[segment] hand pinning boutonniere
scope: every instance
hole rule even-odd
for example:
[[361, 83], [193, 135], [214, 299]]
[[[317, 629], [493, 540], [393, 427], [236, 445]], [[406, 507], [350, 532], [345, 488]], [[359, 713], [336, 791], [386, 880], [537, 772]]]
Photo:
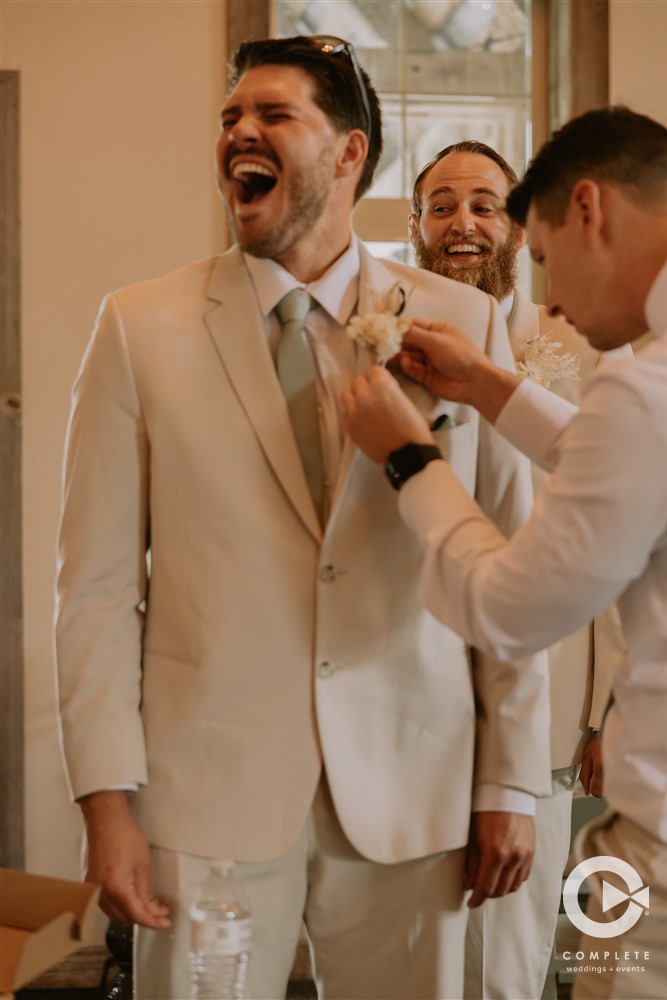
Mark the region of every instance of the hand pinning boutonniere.
[[568, 378], [579, 380], [580, 359], [572, 353], [558, 354], [558, 348], [562, 347], [562, 342], [552, 341], [548, 335], [541, 334], [526, 343], [522, 352], [516, 358], [516, 370], [519, 375], [530, 379], [546, 388], [550, 388], [553, 381], [562, 378]]
[[373, 296], [374, 309], [371, 313], [352, 317], [346, 329], [347, 335], [353, 340], [375, 351], [377, 364], [384, 365], [400, 350], [402, 339], [410, 325], [410, 319], [400, 318], [408, 299], [404, 290], [396, 284], [383, 294]]

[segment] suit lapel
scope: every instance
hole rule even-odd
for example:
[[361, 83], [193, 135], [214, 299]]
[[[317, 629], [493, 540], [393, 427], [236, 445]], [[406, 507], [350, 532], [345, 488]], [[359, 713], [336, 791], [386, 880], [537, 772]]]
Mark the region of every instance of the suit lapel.
[[266, 340], [264, 328], [251, 281], [239, 250], [235, 247], [215, 263], [206, 294], [213, 305], [204, 318], [232, 385], [256, 434], [267, 460], [278, 480], [311, 533], [320, 541], [322, 532], [312, 501], [289, 419], [285, 402]]
[[[357, 315], [364, 315], [375, 311], [377, 301], [389, 291], [396, 283], [396, 277], [384, 264], [380, 259], [373, 257], [363, 244], [359, 242], [360, 263], [359, 294]], [[346, 436], [342, 454], [341, 465], [332, 502], [332, 512], [334, 512], [349, 482], [354, 463], [361, 454], [350, 438]], [[376, 362], [375, 352], [367, 347], [359, 345], [357, 352], [356, 374], [360, 375]], [[420, 396], [426, 395], [431, 403], [433, 398], [418, 384], [411, 381], [410, 386], [415, 388], [416, 393], [409, 393], [418, 407]], [[412, 289], [405, 287], [404, 290], [407, 296]]]
[[539, 312], [537, 307], [516, 290], [514, 296], [512, 308], [507, 320], [508, 329], [512, 350], [515, 358], [522, 352], [528, 342], [536, 337], [536, 332], [539, 328]]

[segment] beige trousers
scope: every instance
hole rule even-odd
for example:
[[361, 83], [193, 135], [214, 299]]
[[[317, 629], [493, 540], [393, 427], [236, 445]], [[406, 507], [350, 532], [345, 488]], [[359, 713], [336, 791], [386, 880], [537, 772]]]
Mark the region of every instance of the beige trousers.
[[492, 899], [470, 912], [466, 941], [464, 997], [468, 1000], [537, 1000], [541, 995], [550, 959], [558, 914], [563, 873], [569, 849], [573, 789], [578, 769], [571, 767], [552, 772], [552, 795], [537, 800], [535, 821], [536, 829], [536, 851], [531, 875], [518, 891], [497, 899]]
[[[582, 828], [575, 846], [577, 861], [598, 856], [610, 856], [628, 862], [641, 877], [643, 886], [649, 886], [649, 910], [643, 912], [637, 923], [622, 934], [610, 938], [582, 935], [579, 945], [578, 964], [581, 970], [577, 973], [572, 994], [573, 1000], [663, 1000], [667, 995], [667, 846], [627, 818], [615, 813], [610, 813]], [[602, 913], [602, 879], [622, 890], [628, 888], [612, 874], [601, 872], [599, 877], [590, 876], [588, 882], [592, 890], [586, 916], [599, 923], [616, 919], [629, 907], [625, 901]]]
[[[253, 938], [247, 988], [247, 1000], [280, 1000], [284, 997], [303, 920], [307, 929], [320, 999], [336, 1000], [461, 1000], [463, 984], [463, 952], [467, 912], [462, 893], [464, 850], [391, 865], [373, 864], [353, 850], [339, 826], [325, 780], [320, 783], [308, 820], [296, 843], [284, 856], [272, 862], [237, 865], [237, 874], [243, 881], [253, 913]], [[155, 893], [172, 906], [173, 928], [161, 933], [138, 927], [135, 939], [135, 995], [138, 1000], [186, 1000], [189, 996], [188, 960], [189, 942], [188, 908], [197, 888], [207, 873], [207, 860], [157, 849], [153, 850]]]

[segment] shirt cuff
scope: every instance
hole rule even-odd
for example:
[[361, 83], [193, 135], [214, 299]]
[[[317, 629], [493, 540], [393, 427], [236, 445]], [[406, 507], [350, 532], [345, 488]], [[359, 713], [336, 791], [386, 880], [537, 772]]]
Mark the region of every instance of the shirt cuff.
[[534, 817], [536, 810], [536, 801], [534, 796], [526, 792], [492, 783], [481, 783], [476, 785], [473, 791], [472, 806], [472, 812], [493, 811], [518, 813]]
[[[111, 785], [104, 788], [96, 789], [96, 792], [113, 791], [137, 792], [139, 788], [139, 783], [135, 782], [126, 782]], [[96, 794], [94, 793], [86, 793], [86, 795], [91, 794]], [[82, 796], [79, 798], [83, 798], [87, 796]], [[79, 802], [79, 799], [75, 800]]]
[[578, 410], [573, 404], [528, 378], [524, 378], [514, 391], [500, 412], [494, 424], [495, 430], [508, 440], [512, 445], [538, 465], [549, 470], [553, 464], [554, 456], [550, 455], [553, 444]]

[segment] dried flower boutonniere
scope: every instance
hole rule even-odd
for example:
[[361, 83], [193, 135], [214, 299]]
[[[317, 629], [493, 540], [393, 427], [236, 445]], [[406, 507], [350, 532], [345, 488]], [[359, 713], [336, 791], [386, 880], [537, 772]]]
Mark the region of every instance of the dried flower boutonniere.
[[516, 369], [518, 374], [523, 377], [528, 378], [548, 389], [555, 380], [562, 378], [569, 378], [579, 381], [579, 370], [580, 362], [578, 357], [571, 353], [558, 354], [558, 348], [562, 347], [562, 342], [552, 341], [548, 335], [541, 334], [525, 344], [523, 351], [516, 359]]
[[346, 330], [348, 336], [360, 344], [375, 350], [377, 363], [384, 366], [400, 349], [403, 337], [410, 325], [410, 319], [400, 318], [408, 298], [400, 285], [396, 284], [382, 295], [375, 295], [373, 312], [360, 316], [353, 316]]

